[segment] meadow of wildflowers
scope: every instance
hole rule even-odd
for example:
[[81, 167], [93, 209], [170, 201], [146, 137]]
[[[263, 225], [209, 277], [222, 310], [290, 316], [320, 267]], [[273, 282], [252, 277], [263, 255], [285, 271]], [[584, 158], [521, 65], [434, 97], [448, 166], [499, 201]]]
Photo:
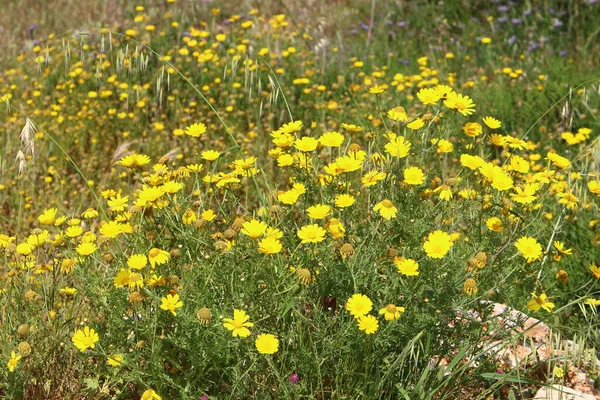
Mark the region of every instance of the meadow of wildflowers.
[[[585, 374], [591, 396], [599, 379], [600, 231], [599, 54], [596, 1], [391, 2], [358, 0], [330, 2], [92, 1], [55, 0], [55, 8], [9, 0], [1, 20], [0, 101], [2, 123], [0, 166], [0, 399], [531, 399], [539, 387], [566, 383], [579, 372]], [[507, 328], [493, 311], [500, 304], [522, 312], [552, 330], [542, 350], [518, 322]], [[507, 360], [498, 356], [514, 348], [526, 349], [529, 357]], [[569, 351], [549, 351], [553, 340], [559, 348], [562, 338], [578, 344]]]

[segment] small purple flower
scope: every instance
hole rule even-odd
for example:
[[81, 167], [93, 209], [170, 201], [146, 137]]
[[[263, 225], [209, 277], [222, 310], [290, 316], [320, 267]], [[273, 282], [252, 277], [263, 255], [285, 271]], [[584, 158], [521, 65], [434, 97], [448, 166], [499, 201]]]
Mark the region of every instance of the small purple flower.
[[408, 25], [408, 22], [406, 21], [401, 21], [396, 24], [400, 27], [404, 27]]
[[497, 21], [502, 24], [507, 22], [508, 20], [508, 18], [506, 17], [499, 17]]
[[517, 39], [517, 36], [516, 35], [512, 35], [508, 40], [507, 38], [507, 44], [511, 46], [515, 43], [516, 43]]
[[511, 20], [511, 24], [516, 25], [518, 25], [522, 23], [522, 19], [519, 18], [515, 18]]
[[37, 29], [38, 27], [38, 25], [36, 24], [32, 24], [34, 25], [30, 25], [28, 28], [27, 26], [27, 30], [31, 32]]
[[541, 46], [535, 42], [530, 42], [528, 47], [528, 51], [531, 52], [536, 50]]
[[299, 377], [296, 373], [289, 375], [289, 380], [290, 384], [295, 385], [298, 383], [300, 378]]
[[200, 398], [200, 400], [209, 400], [209, 397], [205, 395], [202, 395]]
[[556, 28], [556, 27], [560, 27], [563, 26], [563, 22], [562, 21], [558, 19], [554, 19], [552, 23], [552, 26]]
[[500, 12], [505, 13], [509, 11], [509, 7], [504, 5], [502, 6], [497, 7], [497, 10]]
[[365, 30], [368, 30], [369, 29], [369, 25], [361, 21], [360, 23], [360, 27]]
[[358, 30], [357, 29], [353, 29], [349, 32], [354, 35], [358, 34]]
[[567, 55], [567, 51], [565, 50], [561, 50], [560, 52], [559, 50], [559, 54], [562, 58], [563, 57]]

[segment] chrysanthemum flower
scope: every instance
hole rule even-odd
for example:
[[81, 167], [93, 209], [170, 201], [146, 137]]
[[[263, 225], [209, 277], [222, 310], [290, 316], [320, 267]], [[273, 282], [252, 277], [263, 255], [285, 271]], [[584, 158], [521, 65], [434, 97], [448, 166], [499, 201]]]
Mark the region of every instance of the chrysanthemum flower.
[[397, 209], [390, 200], [385, 199], [380, 202], [374, 206], [373, 210], [381, 215], [384, 219], [389, 220], [396, 217], [397, 213]]
[[152, 248], [148, 253], [148, 258], [153, 269], [156, 265], [160, 265], [164, 264], [170, 260], [170, 255], [167, 251], [156, 248]]
[[244, 310], [240, 310], [234, 309], [234, 315], [233, 319], [227, 318], [223, 318], [223, 326], [232, 332], [233, 337], [240, 337], [244, 338], [250, 336], [250, 331], [248, 328], [255, 326], [253, 323], [248, 321], [249, 317]]
[[123, 364], [124, 358], [122, 354], [118, 353], [116, 353], [107, 358], [107, 363], [111, 366], [119, 366]]
[[98, 341], [99, 337], [95, 330], [86, 326], [82, 329], [78, 329], [72, 338], [73, 344], [82, 352], [89, 348], [93, 349]]
[[421, 128], [425, 125], [424, 122], [421, 118], [416, 118], [416, 119], [406, 125], [406, 127], [413, 130], [417, 130]]
[[323, 146], [330, 147], [339, 147], [343, 144], [344, 140], [344, 136], [340, 133], [339, 132], [331, 131], [332, 132], [327, 132], [322, 135], [319, 139], [319, 141]]
[[497, 119], [490, 116], [486, 116], [488, 117], [484, 117], [482, 120], [486, 126], [487, 126], [491, 129], [497, 129], [501, 127], [501, 122]]
[[97, 249], [97, 248], [96, 244], [89, 242], [85, 242], [79, 244], [76, 249], [77, 253], [83, 256], [87, 256], [93, 254]]
[[341, 208], [345, 208], [350, 206], [354, 204], [356, 200], [354, 196], [347, 194], [341, 194], [336, 197], [334, 202], [337, 207]]
[[397, 267], [397, 271], [402, 274], [408, 276], [419, 276], [419, 264], [415, 260], [408, 258], [398, 257], [394, 257], [394, 263]]
[[405, 308], [401, 306], [397, 306], [393, 304], [389, 304], [384, 308], [380, 309], [379, 312], [380, 315], [384, 315], [385, 320], [390, 321], [396, 320], [399, 319], [402, 314], [405, 310]]
[[144, 391], [140, 399], [141, 400], [162, 400], [162, 397], [156, 393], [153, 389], [149, 389], [145, 391]]
[[207, 131], [206, 125], [203, 123], [194, 123], [186, 128], [185, 130], [185, 134], [192, 137], [199, 137]]
[[297, 235], [302, 241], [301, 244], [310, 243], [318, 243], [324, 240], [326, 232], [325, 230], [316, 224], [307, 225], [302, 227], [298, 230]]
[[127, 264], [129, 268], [137, 270], [140, 270], [146, 267], [148, 261], [146, 255], [142, 254], [134, 254], [128, 258]]
[[571, 162], [567, 159], [557, 154], [552, 152], [548, 152], [547, 155], [547, 159], [552, 162], [553, 165], [560, 169], [564, 169], [568, 168], [571, 164]]
[[471, 99], [468, 96], [459, 94], [455, 92], [449, 92], [444, 103], [445, 106], [451, 109], [455, 109], [464, 116], [472, 115], [475, 111], [475, 105]]
[[590, 268], [591, 271], [595, 278], [600, 278], [600, 267], [598, 267], [594, 264], [596, 263], [592, 263], [589, 268]]
[[371, 315], [364, 315], [359, 317], [357, 321], [359, 329], [365, 332], [365, 334], [372, 334], [374, 333], [378, 330], [379, 326], [378, 320], [373, 316]]
[[251, 238], [252, 239], [256, 239], [264, 235], [268, 227], [266, 223], [262, 221], [259, 221], [254, 219], [246, 222], [242, 225], [241, 233]]
[[307, 209], [307, 214], [310, 218], [315, 219], [322, 219], [328, 216], [330, 216], [329, 215], [331, 211], [331, 207], [328, 205], [322, 204], [318, 204], [312, 206]]
[[539, 259], [542, 255], [543, 251], [541, 244], [533, 237], [524, 236], [519, 238], [515, 244], [515, 246], [521, 255], [526, 258], [528, 262], [532, 262]]
[[391, 141], [384, 146], [386, 152], [394, 157], [400, 158], [404, 158], [408, 156], [411, 147], [411, 143], [402, 136], [397, 136], [389, 140]]
[[504, 228], [503, 223], [501, 219], [497, 217], [491, 217], [486, 220], [486, 225], [491, 231], [500, 232], [504, 230]]
[[403, 173], [404, 177], [404, 183], [411, 185], [420, 185], [425, 181], [425, 176], [422, 170], [418, 167], [410, 167], [405, 169]]
[[277, 352], [279, 348], [279, 341], [274, 335], [270, 334], [261, 334], [256, 338], [255, 344], [257, 351], [261, 354], [273, 354]]
[[43, 225], [50, 225], [54, 224], [58, 210], [57, 208], [50, 208], [52, 209], [47, 209], [38, 217], [38, 221]]
[[281, 252], [282, 248], [282, 244], [281, 244], [280, 240], [272, 237], [266, 237], [258, 242], [258, 252], [265, 254], [275, 254]]
[[482, 127], [479, 123], [475, 122], [467, 122], [463, 127], [463, 131], [466, 135], [470, 137], [474, 137], [479, 136], [482, 132]]
[[422, 88], [417, 94], [418, 99], [425, 105], [437, 103], [441, 98], [439, 91], [434, 88]]
[[309, 152], [314, 151], [317, 147], [319, 143], [320, 142], [316, 139], [311, 137], [306, 136], [302, 138], [297, 140], [296, 140], [294, 144], [295, 148], [302, 152]]
[[18, 365], [22, 357], [21, 355], [17, 355], [13, 350], [11, 353], [11, 357], [8, 362], [7, 365], [8, 369], [10, 373], [14, 372], [14, 371]]
[[538, 297], [535, 292], [531, 293], [532, 299], [528, 301], [527, 306], [530, 310], [535, 312], [541, 309], [543, 309], [549, 312], [552, 312], [552, 310], [555, 306], [553, 302], [548, 301], [548, 297], [545, 293], [541, 293]]
[[450, 249], [453, 245], [453, 243], [449, 234], [440, 230], [436, 230], [428, 235], [427, 241], [423, 244], [423, 248], [428, 256], [432, 258], [442, 258], [448, 253]]
[[182, 307], [183, 303], [180, 299], [180, 295], [176, 293], [175, 295], [169, 294], [165, 297], [161, 297], [161, 303], [160, 308], [164, 310], [169, 311], [175, 316], [177, 315], [177, 309]]
[[371, 300], [365, 295], [361, 294], [355, 294], [349, 298], [344, 308], [349, 312], [356, 318], [368, 314], [372, 309], [373, 304]]

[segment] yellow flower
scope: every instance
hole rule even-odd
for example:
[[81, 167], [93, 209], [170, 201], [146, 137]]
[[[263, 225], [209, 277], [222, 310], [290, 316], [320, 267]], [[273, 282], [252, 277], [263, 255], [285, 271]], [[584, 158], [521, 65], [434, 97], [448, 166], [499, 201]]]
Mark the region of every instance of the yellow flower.
[[463, 166], [468, 168], [474, 170], [478, 169], [485, 164], [485, 162], [482, 158], [478, 156], [474, 156], [467, 154], [462, 154], [460, 158], [460, 161]]
[[302, 152], [309, 152], [314, 151], [317, 147], [319, 143], [317, 139], [310, 137], [307, 136], [295, 141], [294, 145], [296, 149], [297, 149]]
[[354, 196], [347, 194], [339, 194], [335, 199], [335, 205], [340, 208], [345, 208], [350, 206], [354, 204], [356, 200], [355, 200]]
[[249, 316], [244, 312], [246, 311], [234, 309], [234, 319], [226, 318], [223, 319], [223, 326], [227, 329], [231, 331], [234, 337], [240, 337], [244, 338], [250, 336], [250, 330], [247, 328], [255, 326], [252, 322], [248, 322]]
[[449, 92], [444, 103], [445, 106], [451, 109], [455, 109], [464, 116], [472, 115], [475, 111], [475, 105], [471, 99], [468, 96], [459, 94], [455, 92]]
[[415, 260], [408, 258], [398, 257], [394, 257], [394, 263], [397, 267], [397, 271], [402, 274], [408, 276], [419, 276], [419, 264]]
[[391, 119], [395, 121], [402, 122], [407, 121], [409, 118], [404, 108], [400, 106], [398, 106], [388, 111], [387, 116]]
[[560, 169], [564, 169], [568, 168], [571, 164], [571, 162], [567, 159], [557, 154], [552, 152], [548, 152], [547, 155], [547, 159], [552, 162], [553, 165]]
[[125, 167], [134, 169], [135, 168], [139, 168], [151, 162], [150, 157], [134, 153], [129, 155], [128, 155], [121, 159], [118, 164]]
[[598, 267], [594, 264], [596, 263], [592, 263], [589, 267], [595, 278], [600, 278], [600, 267]]
[[568, 209], [572, 209], [576, 207], [579, 201], [579, 199], [570, 191], [567, 192], [556, 193], [558, 194], [556, 195], [560, 198], [559, 203], [560, 204], [565, 204]]
[[481, 134], [482, 132], [482, 127], [479, 123], [475, 122], [467, 122], [463, 127], [463, 131], [467, 136], [471, 137], [475, 137]]
[[87, 256], [92, 254], [97, 250], [97, 246], [93, 243], [89, 242], [85, 242], [79, 244], [76, 249], [77, 253], [83, 256]]
[[422, 88], [417, 94], [418, 99], [425, 105], [438, 103], [437, 102], [442, 98], [440, 94], [436, 89], [432, 88]]
[[19, 361], [22, 357], [21, 355], [17, 355], [13, 350], [11, 353], [11, 357], [8, 362], [7, 365], [9, 372], [13, 373], [15, 369], [18, 365]]
[[330, 218], [326, 225], [326, 228], [330, 234], [331, 234], [334, 239], [340, 239], [344, 237], [345, 235], [345, 228], [343, 224], [339, 219], [335, 218]]
[[180, 301], [180, 297], [177, 293], [173, 295], [169, 293], [166, 297], [162, 297], [161, 299], [161, 303], [160, 308], [164, 310], [170, 311], [175, 317], [177, 314], [176, 310], [182, 307], [184, 302]]
[[538, 297], [535, 292], [530, 295], [532, 295], [532, 299], [528, 301], [527, 306], [530, 310], [536, 312], [542, 308], [548, 312], [552, 312], [552, 310], [555, 306], [554, 303], [548, 301], [547, 295], [545, 293], [541, 293]]
[[144, 391], [140, 399], [141, 400], [162, 400], [162, 397], [156, 393], [153, 389], [149, 389], [145, 391]]
[[504, 230], [504, 228], [503, 223], [501, 219], [497, 217], [491, 217], [486, 220], [486, 225], [491, 231], [500, 232]]
[[524, 204], [530, 204], [538, 198], [534, 195], [540, 187], [536, 184], [527, 184], [524, 188], [518, 187], [515, 188], [515, 193], [511, 195], [511, 199], [519, 203]]
[[307, 209], [307, 214], [310, 218], [315, 219], [322, 219], [330, 215], [331, 209], [331, 207], [327, 205], [322, 204], [319, 204], [312, 206]]
[[374, 206], [373, 210], [381, 215], [384, 219], [389, 220], [396, 217], [397, 213], [397, 209], [390, 200], [385, 199], [380, 202]]
[[367, 173], [361, 178], [362, 185], [365, 187], [373, 186], [374, 185], [386, 178], [386, 174], [384, 172], [378, 171], [371, 171]]
[[192, 137], [199, 137], [206, 132], [207, 129], [205, 124], [203, 123], [194, 123], [186, 128], [185, 130], [185, 134]]
[[423, 127], [424, 125], [424, 121], [420, 118], [416, 118], [416, 119], [406, 125], [408, 129], [417, 130]]
[[57, 208], [50, 208], [52, 209], [47, 209], [38, 217], [38, 221], [43, 225], [50, 225], [54, 224], [58, 210]]
[[371, 334], [375, 333], [378, 329], [379, 325], [378, 321], [374, 316], [370, 315], [364, 315], [359, 317], [357, 321], [359, 329], [365, 332], [365, 334]]
[[393, 304], [389, 304], [384, 308], [380, 309], [379, 312], [380, 315], [384, 315], [385, 320], [390, 321], [396, 320], [399, 319], [402, 314], [405, 310], [405, 308], [400, 306], [397, 306]]
[[266, 237], [258, 242], [258, 252], [265, 254], [275, 254], [281, 252], [282, 248], [282, 244], [281, 244], [280, 240], [272, 237]]
[[116, 353], [107, 358], [107, 363], [111, 366], [119, 366], [123, 364], [124, 358], [122, 354]]
[[425, 181], [425, 176], [422, 170], [418, 167], [410, 167], [405, 169], [403, 173], [404, 177], [404, 183], [411, 185], [420, 185]]
[[411, 143], [402, 136], [396, 136], [391, 139], [390, 142], [385, 145], [385, 151], [394, 157], [401, 158], [405, 158], [408, 154], [411, 147]]
[[423, 248], [428, 256], [432, 258], [442, 258], [448, 253], [450, 249], [453, 245], [453, 243], [449, 234], [440, 230], [436, 230], [428, 235], [427, 241], [423, 244]]
[[242, 226], [241, 233], [251, 238], [252, 239], [256, 239], [264, 235], [268, 227], [266, 223], [262, 221], [254, 220], [254, 219], [250, 221], [244, 222]]
[[148, 253], [148, 258], [153, 269], [156, 265], [160, 265], [164, 264], [170, 260], [170, 255], [167, 251], [156, 248], [152, 248]]
[[373, 303], [366, 295], [360, 294], [355, 294], [349, 298], [345, 305], [345, 309], [349, 312], [356, 318], [358, 318], [367, 314], [372, 310]]
[[491, 129], [497, 129], [501, 127], [501, 122], [497, 119], [490, 116], [486, 117], [485, 116], [482, 120], [486, 126], [487, 126]]
[[543, 252], [542, 247], [535, 238], [526, 236], [522, 236], [524, 237], [519, 238], [515, 244], [515, 246], [521, 255], [526, 258], [529, 263], [534, 261], [540, 259]]
[[270, 334], [261, 334], [256, 338], [255, 344], [257, 351], [261, 354], [273, 354], [277, 352], [279, 347], [279, 341], [274, 335]]
[[319, 139], [319, 141], [323, 146], [332, 147], [339, 147], [343, 144], [344, 140], [344, 136], [341, 133], [333, 131], [331, 132], [327, 132], [322, 135]]
[[385, 87], [379, 85], [375, 85], [369, 89], [369, 93], [374, 94], [380, 94], [384, 92], [385, 91]]
[[211, 210], [207, 210], [201, 213], [201, 218], [206, 221], [209, 222], [213, 221], [216, 217], [216, 214]]
[[93, 349], [98, 341], [99, 337], [95, 330], [86, 326], [82, 329], [77, 330], [72, 339], [73, 344], [82, 352], [83, 352], [89, 348]]
[[208, 150], [201, 152], [201, 158], [207, 161], [214, 161], [220, 157], [220, 152], [213, 150]]
[[144, 268], [147, 264], [147, 259], [146, 255], [142, 254], [134, 254], [128, 258], [127, 264], [129, 268], [137, 270], [140, 270]]
[[316, 224], [308, 225], [302, 227], [298, 230], [297, 235], [302, 241], [301, 242], [302, 244], [309, 243], [318, 243], [324, 240], [326, 232], [325, 230]]

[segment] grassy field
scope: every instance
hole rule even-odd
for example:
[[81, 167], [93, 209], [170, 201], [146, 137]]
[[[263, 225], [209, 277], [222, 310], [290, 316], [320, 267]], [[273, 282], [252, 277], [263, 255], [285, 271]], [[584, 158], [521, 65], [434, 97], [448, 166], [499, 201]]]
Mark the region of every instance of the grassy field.
[[[598, 1], [503, 2], [429, 1], [140, 1], [8, 0], [0, 16], [0, 88], [2, 132], [0, 139], [0, 279], [0, 398], [18, 399], [528, 399], [540, 386], [567, 383], [574, 371], [585, 371], [591, 381], [600, 376], [595, 360], [600, 343], [597, 308], [600, 303], [600, 219], [597, 206], [600, 193], [600, 97]], [[552, 329], [552, 337], [577, 342], [579, 350], [507, 363], [497, 355], [514, 346], [536, 347], [526, 335], [498, 326], [492, 304], [504, 304], [544, 322]]]

